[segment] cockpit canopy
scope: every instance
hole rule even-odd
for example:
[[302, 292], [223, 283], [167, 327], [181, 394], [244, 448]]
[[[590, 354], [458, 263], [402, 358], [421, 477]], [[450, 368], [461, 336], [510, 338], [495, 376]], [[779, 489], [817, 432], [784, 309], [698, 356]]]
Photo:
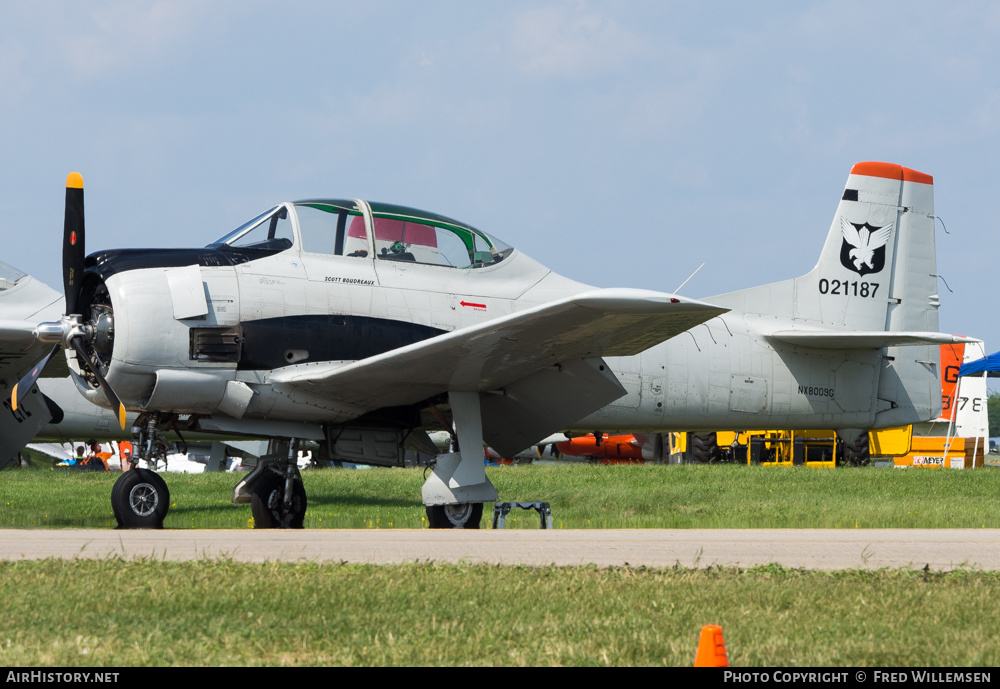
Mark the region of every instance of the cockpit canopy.
[[360, 258], [374, 257], [381, 260], [401, 261], [456, 268], [477, 268], [499, 263], [513, 251], [512, 247], [482, 231], [450, 218], [411, 208], [384, 203], [336, 200], [307, 200], [276, 206], [250, 220], [208, 246], [217, 249], [255, 250], [275, 253], [299, 246], [301, 252]]
[[12, 288], [27, 275], [19, 270], [1, 261], [0, 262], [0, 291]]

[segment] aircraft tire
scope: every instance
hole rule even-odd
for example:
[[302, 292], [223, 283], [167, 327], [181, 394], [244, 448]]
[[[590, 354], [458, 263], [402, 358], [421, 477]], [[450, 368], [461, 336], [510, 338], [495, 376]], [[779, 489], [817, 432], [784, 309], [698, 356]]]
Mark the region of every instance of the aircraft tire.
[[124, 471], [116, 480], [113, 485], [111, 497], [112, 508], [117, 524], [118, 529], [122, 527], [122, 523], [121, 514], [119, 508], [119, 500], [118, 496], [120, 491], [120, 485], [125, 475]]
[[164, 480], [155, 472], [145, 469], [136, 468], [122, 474], [115, 483], [112, 492], [112, 508], [120, 529], [162, 529], [164, 520], [169, 508], [169, 491]]
[[292, 503], [287, 511], [284, 506], [284, 477], [271, 473], [258, 481], [251, 489], [251, 508], [255, 529], [302, 529], [307, 506], [307, 496], [301, 480], [294, 480]]
[[425, 506], [430, 529], [479, 529], [483, 511], [483, 503], [463, 503], [454, 505]]

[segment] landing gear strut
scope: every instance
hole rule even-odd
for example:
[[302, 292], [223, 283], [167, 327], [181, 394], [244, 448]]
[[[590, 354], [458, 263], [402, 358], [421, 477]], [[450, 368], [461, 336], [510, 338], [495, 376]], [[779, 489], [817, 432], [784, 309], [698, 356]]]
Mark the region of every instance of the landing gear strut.
[[498, 497], [496, 490], [485, 474], [484, 466], [482, 425], [479, 394], [475, 392], [448, 392], [458, 444], [457, 451], [438, 456], [434, 468], [421, 489], [430, 528], [451, 528], [478, 529], [482, 515], [484, 502], [495, 502]]

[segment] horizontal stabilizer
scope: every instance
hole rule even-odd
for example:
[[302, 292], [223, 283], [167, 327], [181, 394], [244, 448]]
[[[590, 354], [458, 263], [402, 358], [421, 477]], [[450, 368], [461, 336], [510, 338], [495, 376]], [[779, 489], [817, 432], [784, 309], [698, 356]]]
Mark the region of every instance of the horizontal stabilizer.
[[843, 350], [880, 349], [893, 346], [959, 344], [978, 342], [975, 338], [952, 335], [936, 332], [892, 331], [818, 331], [787, 330], [768, 333], [768, 338], [789, 344], [820, 349]]

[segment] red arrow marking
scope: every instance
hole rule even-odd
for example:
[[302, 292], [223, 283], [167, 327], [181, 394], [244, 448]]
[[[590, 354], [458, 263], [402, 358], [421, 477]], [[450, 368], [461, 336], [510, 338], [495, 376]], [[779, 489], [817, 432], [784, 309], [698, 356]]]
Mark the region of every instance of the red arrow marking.
[[472, 307], [477, 308], [486, 309], [486, 305], [484, 304], [473, 303], [462, 301], [459, 304], [465, 307]]

